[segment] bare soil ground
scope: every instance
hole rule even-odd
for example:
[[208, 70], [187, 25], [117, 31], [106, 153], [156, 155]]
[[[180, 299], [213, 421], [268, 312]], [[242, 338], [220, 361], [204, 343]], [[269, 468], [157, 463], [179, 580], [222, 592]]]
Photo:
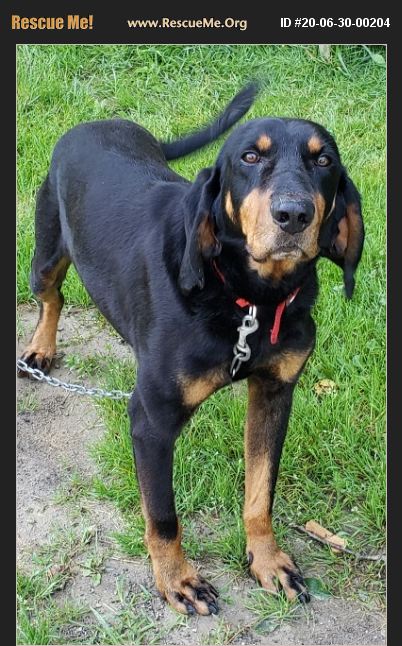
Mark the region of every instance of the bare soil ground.
[[[74, 504], [67, 496], [56, 498], [60, 491], [68, 491], [73, 475], [84, 480], [96, 475], [96, 465], [89, 454], [89, 447], [103, 435], [104, 427], [92, 399], [26, 379], [18, 379], [17, 492], [17, 565], [28, 572], [32, 567], [32, 554], [48, 544], [55, 532], [81, 531], [89, 526], [96, 539], [97, 553], [101, 555], [102, 571], [101, 581], [97, 586], [91, 577], [85, 576], [81, 566], [87, 554], [93, 553], [93, 541], [89, 541], [72, 560], [71, 576], [66, 586], [55, 594], [58, 600], [73, 599], [110, 617], [122, 610], [125, 601], [116, 592], [116, 585], [123, 586], [127, 592], [139, 592], [138, 607], [161, 626], [161, 642], [168, 644], [234, 643], [243, 644], [365, 644], [385, 644], [385, 617], [355, 602], [339, 598], [314, 599], [307, 612], [285, 622], [267, 635], [257, 634], [251, 627], [255, 622], [255, 615], [246, 608], [246, 596], [255, 585], [249, 578], [233, 578], [222, 574], [218, 563], [200, 563], [202, 569], [224, 593], [219, 616], [191, 618], [183, 621], [160, 599], [155, 590], [148, 559], [131, 559], [121, 553], [112, 538], [113, 532], [123, 528], [123, 522], [113, 504], [89, 498]], [[124, 345], [105, 327], [100, 326], [95, 311], [74, 309], [62, 316], [59, 331], [59, 349], [77, 353], [83, 356], [104, 350], [118, 358], [131, 356], [130, 349]], [[38, 310], [25, 305], [19, 309], [19, 353], [30, 337], [36, 324]], [[72, 641], [85, 643], [85, 628], [72, 625], [65, 635], [65, 643]], [[53, 375], [65, 381], [77, 381], [60, 358], [53, 370]]]

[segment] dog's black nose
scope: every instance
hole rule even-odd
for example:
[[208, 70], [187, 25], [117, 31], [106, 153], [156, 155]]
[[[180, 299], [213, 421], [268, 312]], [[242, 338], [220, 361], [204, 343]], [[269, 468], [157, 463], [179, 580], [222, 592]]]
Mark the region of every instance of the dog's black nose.
[[301, 232], [309, 226], [313, 219], [315, 210], [314, 203], [310, 200], [303, 200], [299, 201], [289, 200], [281, 200], [277, 198], [271, 202], [271, 214], [274, 220], [280, 227], [283, 230], [290, 234], [293, 234]]

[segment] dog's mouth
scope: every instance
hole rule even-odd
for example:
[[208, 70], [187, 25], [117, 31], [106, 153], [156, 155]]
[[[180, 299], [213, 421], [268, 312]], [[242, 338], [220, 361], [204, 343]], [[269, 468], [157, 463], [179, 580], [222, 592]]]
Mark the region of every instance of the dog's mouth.
[[271, 252], [270, 256], [273, 260], [288, 259], [286, 258], [292, 259], [296, 259], [300, 258], [305, 255], [304, 251], [300, 247], [296, 245], [291, 245], [293, 246], [288, 246], [280, 247], [272, 252]]
[[249, 252], [253, 260], [258, 263], [263, 263], [269, 260], [299, 259], [306, 255], [305, 252], [297, 245], [294, 244], [290, 245], [284, 245], [280, 246], [261, 255], [255, 255], [250, 249]]

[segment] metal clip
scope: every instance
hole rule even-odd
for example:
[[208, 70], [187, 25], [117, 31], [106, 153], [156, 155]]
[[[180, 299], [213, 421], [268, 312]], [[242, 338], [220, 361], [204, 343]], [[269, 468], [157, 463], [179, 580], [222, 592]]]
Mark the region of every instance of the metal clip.
[[249, 306], [249, 312], [243, 317], [241, 325], [237, 329], [239, 333], [239, 338], [233, 349], [234, 357], [230, 369], [230, 373], [232, 378], [234, 377], [240, 368], [242, 363], [247, 362], [250, 358], [251, 354], [251, 350], [247, 342], [247, 337], [258, 329], [259, 325], [258, 321], [256, 317], [257, 309], [255, 305]]

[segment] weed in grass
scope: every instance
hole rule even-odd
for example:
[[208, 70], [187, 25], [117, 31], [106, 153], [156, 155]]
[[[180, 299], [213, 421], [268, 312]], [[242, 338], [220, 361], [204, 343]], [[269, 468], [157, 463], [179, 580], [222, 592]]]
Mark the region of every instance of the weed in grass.
[[131, 523], [129, 522], [126, 523], [126, 530], [123, 532], [117, 532], [113, 534], [113, 538], [123, 551], [128, 555], [134, 557], [146, 555], [146, 549], [144, 543], [145, 524], [139, 511], [138, 510], [137, 517], [133, 518]]
[[91, 480], [84, 478], [79, 472], [73, 472], [70, 477], [69, 481], [63, 484], [56, 493], [54, 498], [54, 502], [60, 505], [73, 504], [77, 504], [85, 498], [93, 494], [93, 484]]
[[207, 645], [220, 645], [222, 646], [231, 642], [237, 634], [241, 635], [241, 629], [234, 626], [228, 623], [223, 620], [218, 620], [216, 628], [213, 629], [203, 638], [201, 643]]
[[157, 627], [156, 622], [146, 615], [144, 612], [136, 610], [132, 603], [127, 605], [124, 609], [109, 616], [102, 615], [97, 609], [91, 608], [95, 621], [96, 643], [107, 644], [140, 644], [144, 643], [151, 644], [157, 643], [160, 640], [157, 634]]
[[271, 632], [282, 625], [284, 621], [299, 617], [303, 614], [307, 616], [307, 612], [304, 606], [289, 601], [281, 591], [276, 595], [270, 594], [260, 589], [250, 590], [246, 606], [255, 615], [256, 620], [252, 627], [254, 631], [260, 634], [266, 634]]
[[97, 528], [89, 525], [75, 530], [58, 530], [51, 535], [51, 540], [45, 545], [38, 547], [32, 557], [33, 562], [39, 567], [39, 572], [46, 572], [51, 578], [53, 584], [56, 584], [56, 575], [59, 576], [60, 588], [64, 586], [71, 576], [71, 571], [74, 560], [82, 553], [87, 550], [88, 545], [93, 544], [96, 549], [97, 541]]
[[28, 392], [21, 394], [18, 398], [17, 405], [17, 409], [20, 414], [29, 412], [31, 413], [37, 411], [40, 405], [36, 392]]
[[48, 613], [42, 613], [34, 604], [29, 611], [24, 603], [20, 603], [17, 611], [18, 615], [17, 636], [17, 644], [28, 644], [32, 645], [36, 644], [43, 645], [49, 644], [53, 642], [54, 630], [54, 622], [50, 617]]
[[16, 324], [16, 328], [17, 338], [20, 339], [25, 335], [25, 327], [20, 313], [17, 309]]
[[84, 608], [70, 602], [58, 605], [51, 598], [53, 593], [63, 587], [64, 583], [60, 572], [54, 572], [39, 570], [29, 574], [18, 572], [17, 577], [17, 644], [38, 644], [43, 645], [47, 644], [62, 643], [61, 634], [65, 628], [78, 620], [85, 612]]
[[90, 577], [95, 586], [100, 585], [102, 578], [102, 573], [104, 570], [103, 561], [104, 563], [104, 555], [96, 552], [87, 556], [86, 556], [85, 560], [80, 562], [81, 572], [84, 577]]
[[67, 354], [64, 359], [64, 364], [68, 367], [70, 371], [77, 373], [80, 377], [85, 376], [94, 376], [99, 374], [102, 369], [102, 364], [105, 359], [101, 353], [90, 356], [83, 357], [77, 354]]
[[65, 633], [71, 633], [71, 627], [78, 623], [85, 612], [85, 609], [76, 605], [71, 603], [67, 603], [61, 606], [53, 602], [39, 604], [35, 602], [28, 604], [23, 601], [19, 601], [18, 608], [17, 644], [41, 645], [70, 643], [66, 641]]

